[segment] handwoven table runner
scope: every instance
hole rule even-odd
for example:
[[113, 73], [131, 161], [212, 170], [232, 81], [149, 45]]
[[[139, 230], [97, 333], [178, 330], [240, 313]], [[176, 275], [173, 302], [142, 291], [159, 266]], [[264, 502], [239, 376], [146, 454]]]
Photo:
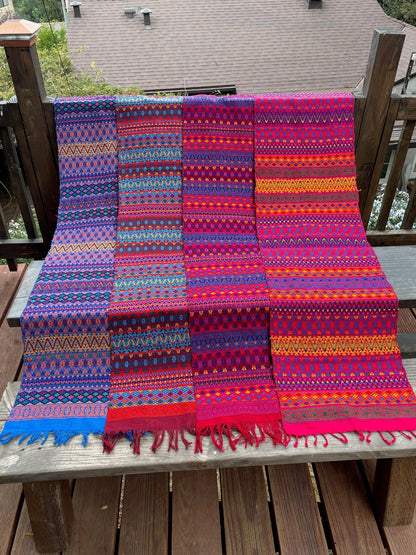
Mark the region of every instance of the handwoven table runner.
[[116, 275], [109, 316], [110, 326], [112, 373], [110, 401], [104, 439], [105, 450], [110, 451], [118, 440], [125, 436], [131, 439], [134, 452], [140, 452], [140, 436], [150, 430], [154, 435], [153, 451], [162, 443], [165, 431], [169, 431], [169, 447], [177, 447], [179, 434], [187, 446], [183, 431], [188, 430], [195, 431], [195, 404], [193, 390], [185, 274], [182, 239], [182, 98], [119, 97], [116, 102], [119, 154], [119, 210], [117, 234]]
[[354, 98], [344, 94], [313, 95], [301, 94], [292, 96], [281, 95], [258, 97], [255, 103], [255, 154], [257, 229], [271, 298], [271, 345], [275, 380], [279, 395], [285, 432], [297, 436], [354, 431], [363, 432], [416, 430], [416, 400], [404, 371], [396, 338], [398, 301], [366, 239], [359, 212], [355, 177], [353, 124]]
[[46, 440], [49, 433], [53, 433], [57, 444], [64, 443], [75, 434], [84, 434], [84, 445], [90, 433], [103, 433], [110, 380], [110, 359], [107, 312], [112, 288], [117, 208], [117, 161], [114, 98], [108, 97], [60, 99], [55, 102], [55, 111], [60, 173], [60, 201], [57, 227], [50, 250], [21, 319], [24, 348], [24, 373], [21, 388], [1, 437], [5, 442], [19, 435], [31, 442], [39, 439]]
[[239, 439], [258, 444], [268, 434], [277, 442], [281, 442], [280, 409], [271, 373], [269, 342], [269, 297], [256, 234], [255, 221], [253, 164], [253, 99], [240, 97], [222, 98], [199, 96], [184, 98], [183, 117], [183, 162], [184, 250], [190, 317], [189, 321], [195, 393], [197, 404], [197, 450], [201, 448], [201, 437], [208, 434], [219, 448], [223, 449], [223, 434], [227, 435], [233, 449]]

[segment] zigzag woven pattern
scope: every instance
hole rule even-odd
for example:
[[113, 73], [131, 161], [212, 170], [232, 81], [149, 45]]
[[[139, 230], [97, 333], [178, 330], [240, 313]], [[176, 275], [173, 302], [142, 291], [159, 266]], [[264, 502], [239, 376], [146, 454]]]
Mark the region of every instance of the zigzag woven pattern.
[[119, 211], [117, 235], [116, 274], [110, 309], [110, 327], [112, 370], [111, 393], [104, 440], [105, 449], [110, 452], [118, 439], [127, 435], [132, 441], [135, 452], [140, 452], [140, 438], [143, 432], [152, 431], [155, 437], [154, 450], [161, 443], [165, 431], [169, 432], [171, 446], [177, 446], [179, 432], [187, 446], [183, 433], [187, 429], [195, 430], [195, 405], [192, 376], [185, 273], [182, 250], [182, 189], [181, 168], [182, 146], [182, 101], [177, 98], [118, 97], [116, 110], [119, 146]]
[[59, 153], [60, 177], [60, 201], [57, 227], [51, 247], [21, 320], [24, 345], [24, 374], [21, 388], [2, 435], [2, 440], [6, 441], [18, 435], [27, 436], [30, 442], [39, 439], [46, 439], [49, 433], [55, 433], [55, 444], [64, 443], [75, 434], [83, 434], [85, 444], [89, 433], [103, 433], [110, 380], [110, 357], [107, 313], [113, 282], [113, 266], [116, 232], [117, 200], [117, 168], [115, 115], [114, 98], [108, 97], [60, 99], [54, 103]]
[[269, 322], [269, 297], [256, 234], [254, 200], [253, 157], [253, 99], [240, 97], [219, 98], [202, 96], [184, 98], [183, 127], [184, 146], [183, 161], [184, 244], [187, 289], [189, 301], [192, 360], [197, 410], [197, 449], [202, 435], [210, 434], [213, 440], [222, 449], [222, 433], [228, 434], [231, 446], [235, 445], [235, 429], [248, 443], [260, 442], [267, 434], [281, 442], [280, 410], [271, 373], [268, 332]]
[[297, 436], [322, 433], [415, 430], [416, 400], [403, 369], [396, 338], [398, 301], [380, 267], [377, 257], [367, 242], [358, 208], [358, 196], [355, 179], [353, 123], [354, 101], [352, 95], [336, 94], [318, 96], [303, 94], [291, 96], [282, 95], [258, 97], [255, 104], [255, 158], [257, 229], [271, 298], [271, 320], [270, 329], [274, 374], [282, 411], [284, 429], [289, 434]]
[[105, 451], [111, 451], [119, 439], [126, 437], [139, 454], [143, 433], [154, 433], [154, 452], [168, 435], [168, 449], [190, 444], [188, 431], [196, 435], [195, 450], [202, 451], [202, 438], [208, 435], [221, 451], [227, 436], [232, 450], [240, 442], [258, 445], [268, 436], [276, 443], [288, 443], [292, 437], [331, 433], [345, 442], [344, 432], [387, 432], [416, 430], [416, 399], [403, 369], [396, 337], [398, 303], [365, 236], [358, 208], [354, 161], [353, 96], [343, 94], [317, 95], [304, 94], [295, 96], [150, 98], [146, 97], [102, 97], [58, 100], [55, 105], [61, 185], [58, 225], [52, 245], [22, 318], [24, 345], [24, 375], [22, 387], [0, 439], [5, 443], [17, 435], [34, 442], [54, 433], [57, 445], [77, 434], [103, 433]]

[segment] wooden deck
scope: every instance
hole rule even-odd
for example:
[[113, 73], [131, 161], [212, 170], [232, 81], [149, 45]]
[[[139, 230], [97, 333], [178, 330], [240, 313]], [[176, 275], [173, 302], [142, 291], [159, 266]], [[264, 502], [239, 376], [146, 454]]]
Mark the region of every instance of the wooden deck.
[[[70, 553], [79, 554], [206, 554], [311, 554], [383, 554], [408, 555], [416, 552], [416, 520], [409, 526], [395, 527], [379, 526], [374, 512], [371, 494], [375, 461], [342, 461], [276, 466], [215, 469], [97, 478], [79, 479], [72, 481], [72, 494], [75, 517]], [[36, 553], [21, 484], [0, 484], [0, 554], [24, 555]], [[17, 273], [9, 273], [7, 267], [0, 267], [0, 385], [2, 392], [8, 382], [19, 379], [22, 361], [21, 329], [8, 327], [5, 316], [26, 268], [22, 265]], [[399, 333], [416, 332], [416, 313], [409, 309], [401, 309], [399, 321]]]

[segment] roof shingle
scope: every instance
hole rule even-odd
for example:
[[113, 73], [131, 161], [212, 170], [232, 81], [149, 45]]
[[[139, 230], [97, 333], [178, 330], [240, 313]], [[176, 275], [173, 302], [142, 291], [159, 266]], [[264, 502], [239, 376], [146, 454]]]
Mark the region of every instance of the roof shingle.
[[374, 28], [403, 29], [407, 35], [398, 77], [404, 76], [411, 51], [416, 49], [416, 29], [387, 16], [375, 0], [323, 0], [322, 10], [308, 10], [306, 0], [203, 0], [142, 0], [141, 5], [152, 9], [151, 21], [152, 30], [145, 30], [142, 15], [138, 14], [130, 22], [124, 14], [124, 8], [131, 6], [128, 0], [82, 0], [81, 19], [76, 19], [69, 12], [68, 31], [68, 50], [75, 65], [85, 71], [92, 73], [91, 62], [99, 69], [106, 80], [114, 85], [139, 87], [144, 90], [163, 90], [235, 84], [239, 93], [353, 90], [360, 84], [364, 75]]

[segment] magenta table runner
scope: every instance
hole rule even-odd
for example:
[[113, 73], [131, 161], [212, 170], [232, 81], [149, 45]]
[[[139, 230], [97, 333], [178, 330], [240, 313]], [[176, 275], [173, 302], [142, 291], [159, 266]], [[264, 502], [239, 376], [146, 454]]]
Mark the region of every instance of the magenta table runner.
[[257, 97], [255, 104], [255, 157], [257, 230], [271, 298], [271, 314], [270, 333], [274, 375], [282, 411], [284, 430], [295, 436], [355, 431], [361, 432], [411, 430], [416, 428], [416, 400], [404, 371], [396, 338], [398, 306], [397, 298], [382, 271], [377, 258], [367, 241], [359, 213], [354, 160], [354, 98], [348, 94], [332, 94], [320, 95], [301, 94]]
[[269, 296], [257, 239], [255, 221], [253, 163], [253, 99], [240, 97], [221, 98], [201, 96], [185, 98], [183, 109], [183, 184], [184, 252], [190, 317], [189, 321], [195, 393], [197, 405], [197, 449], [201, 436], [210, 435], [215, 443], [222, 449], [223, 434], [228, 435], [232, 448], [240, 437], [251, 443], [257, 443], [269, 434], [276, 442], [281, 442], [280, 411], [275, 386], [272, 378], [269, 343]]

